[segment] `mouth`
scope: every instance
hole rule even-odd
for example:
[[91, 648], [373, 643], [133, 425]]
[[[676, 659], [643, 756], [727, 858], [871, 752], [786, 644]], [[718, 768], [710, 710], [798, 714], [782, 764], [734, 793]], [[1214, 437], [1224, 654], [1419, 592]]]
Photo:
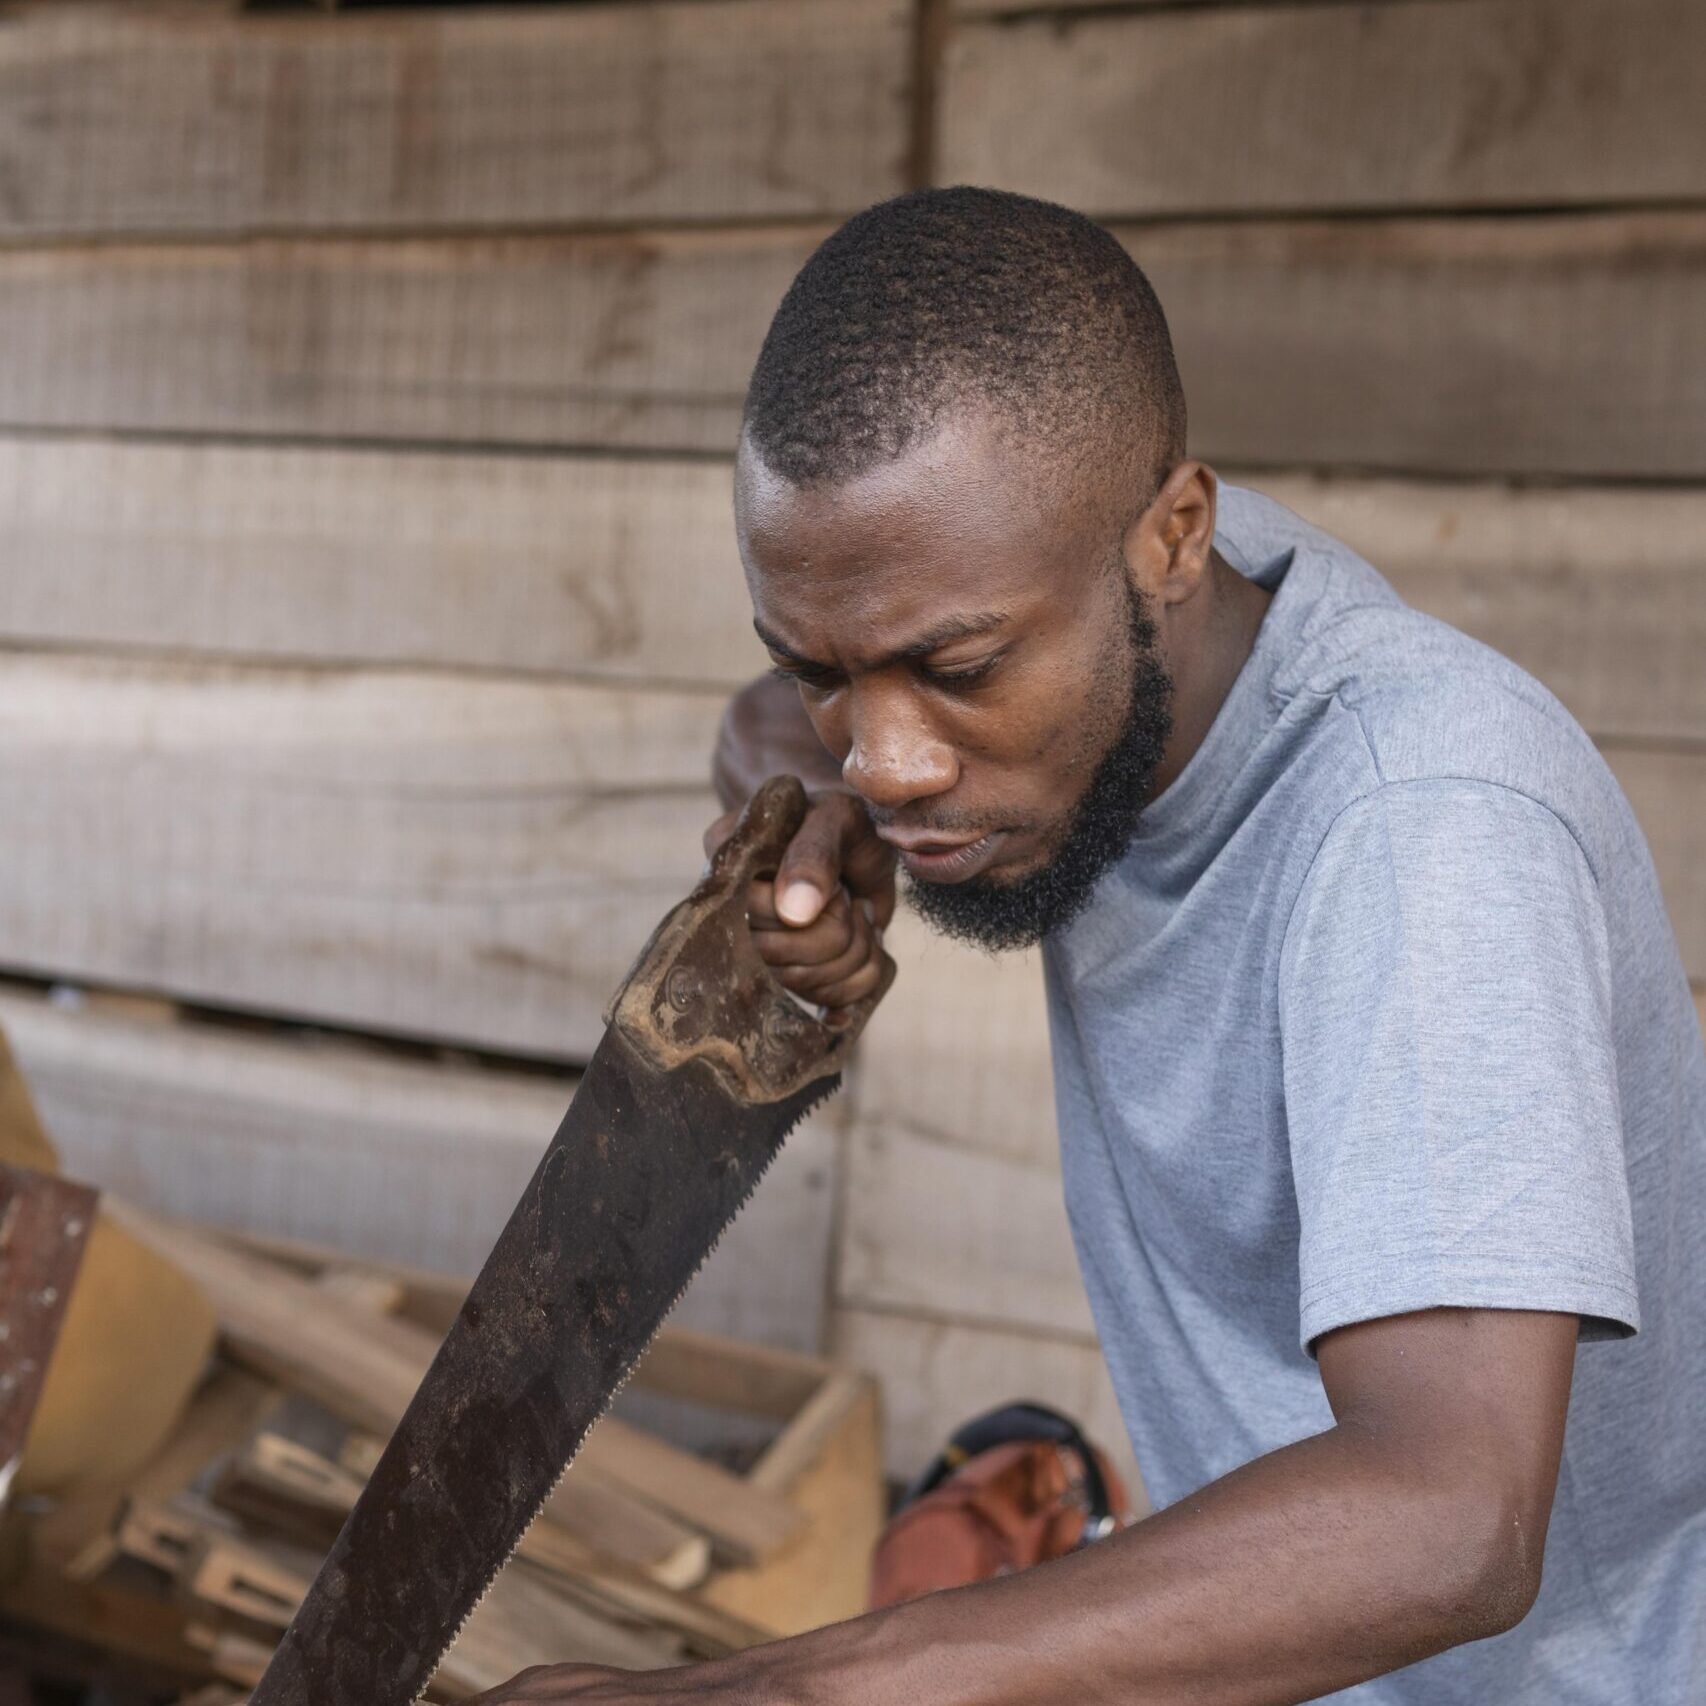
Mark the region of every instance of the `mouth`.
[[903, 837], [878, 830], [883, 839], [896, 848], [901, 863], [914, 879], [934, 883], [950, 883], [963, 881], [979, 874], [994, 862], [1004, 838], [1004, 831], [990, 831], [969, 840], [910, 835]]

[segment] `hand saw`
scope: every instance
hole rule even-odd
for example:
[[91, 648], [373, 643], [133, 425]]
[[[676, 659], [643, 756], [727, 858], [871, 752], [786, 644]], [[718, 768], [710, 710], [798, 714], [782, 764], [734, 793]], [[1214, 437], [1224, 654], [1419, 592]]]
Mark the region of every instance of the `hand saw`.
[[752, 943], [744, 912], [748, 883], [773, 871], [807, 811], [798, 780], [775, 777], [756, 794], [702, 882], [657, 928], [612, 1004], [607, 1026], [565, 1117], [258, 1686], [250, 1706], [411, 1706], [682, 1291], [740, 1208], [799, 1117], [834, 1088], [851, 1044], [894, 975], [885, 958], [881, 987], [833, 1029], [809, 1014], [773, 981]]

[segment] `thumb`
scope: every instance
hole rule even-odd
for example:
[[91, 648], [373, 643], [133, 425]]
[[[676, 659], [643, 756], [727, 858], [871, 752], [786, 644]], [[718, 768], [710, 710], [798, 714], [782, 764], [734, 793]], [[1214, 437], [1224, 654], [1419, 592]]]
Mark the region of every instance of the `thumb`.
[[850, 819], [846, 801], [830, 798], [814, 803], [779, 864], [774, 887], [776, 911], [785, 923], [797, 927], [813, 923], [841, 886], [843, 849]]

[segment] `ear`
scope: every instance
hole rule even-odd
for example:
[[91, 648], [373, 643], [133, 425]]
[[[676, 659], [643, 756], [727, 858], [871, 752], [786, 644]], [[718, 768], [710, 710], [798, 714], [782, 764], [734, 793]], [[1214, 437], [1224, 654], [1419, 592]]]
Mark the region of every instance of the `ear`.
[[1124, 542], [1125, 563], [1133, 585], [1152, 601], [1165, 607], [1185, 603], [1203, 584], [1212, 554], [1218, 485], [1214, 471], [1200, 461], [1188, 460], [1174, 468], [1149, 506], [1129, 525]]

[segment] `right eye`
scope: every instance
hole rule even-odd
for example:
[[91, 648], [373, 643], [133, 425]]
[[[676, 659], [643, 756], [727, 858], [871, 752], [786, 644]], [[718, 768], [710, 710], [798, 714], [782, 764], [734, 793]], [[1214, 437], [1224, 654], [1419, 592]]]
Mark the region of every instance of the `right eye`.
[[785, 680], [793, 681], [807, 691], [824, 691], [835, 685], [840, 679], [839, 672], [822, 666], [793, 662], [774, 662], [771, 667], [771, 673]]

